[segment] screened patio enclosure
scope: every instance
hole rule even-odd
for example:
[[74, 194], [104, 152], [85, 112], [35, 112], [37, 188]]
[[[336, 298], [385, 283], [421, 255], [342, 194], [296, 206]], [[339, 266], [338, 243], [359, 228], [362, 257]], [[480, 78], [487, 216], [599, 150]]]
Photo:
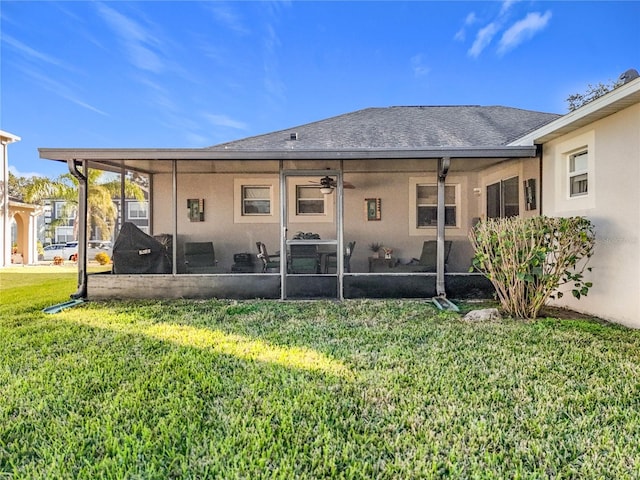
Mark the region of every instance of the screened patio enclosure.
[[[203, 149], [40, 149], [40, 157], [65, 162], [80, 181], [80, 222], [87, 223], [87, 189], [82, 186], [87, 168], [120, 173], [123, 180], [130, 171], [149, 178], [149, 237], [167, 239], [170, 270], [164, 273], [116, 273], [127, 270], [116, 264], [112, 273], [87, 275], [86, 228], [80, 228], [78, 290], [74, 295], [91, 299], [116, 298], [388, 298], [447, 296], [455, 298], [492, 296], [492, 287], [483, 276], [469, 272], [473, 252], [467, 234], [474, 223], [485, 217], [512, 215], [536, 215], [539, 210], [533, 201], [539, 193], [540, 162], [534, 147], [393, 149], [389, 150], [275, 151], [231, 151]], [[204, 268], [194, 271], [194, 262], [184, 255], [195, 244], [214, 255], [198, 257]], [[257, 246], [262, 244], [268, 258]]]

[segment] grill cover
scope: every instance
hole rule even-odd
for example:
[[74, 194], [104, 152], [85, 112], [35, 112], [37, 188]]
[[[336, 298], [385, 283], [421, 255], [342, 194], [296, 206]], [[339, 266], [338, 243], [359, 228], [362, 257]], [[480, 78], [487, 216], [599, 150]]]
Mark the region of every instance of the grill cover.
[[172, 264], [171, 253], [167, 251], [166, 245], [146, 234], [135, 225], [129, 222], [125, 222], [122, 227], [113, 247], [113, 273], [118, 274], [163, 274], [172, 273]]

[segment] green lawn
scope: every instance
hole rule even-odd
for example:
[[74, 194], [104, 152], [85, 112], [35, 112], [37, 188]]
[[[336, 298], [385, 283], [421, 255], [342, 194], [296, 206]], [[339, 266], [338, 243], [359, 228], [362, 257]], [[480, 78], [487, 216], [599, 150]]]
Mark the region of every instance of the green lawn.
[[426, 301], [277, 302], [190, 301], [89, 303], [51, 316], [40, 312], [43, 308], [65, 300], [75, 289], [75, 272], [52, 268], [41, 272], [27, 268], [1, 270], [0, 337], [0, 478], [247, 478], [576, 478], [640, 478], [640, 332], [591, 320], [542, 319], [535, 322], [505, 321], [485, 324], [465, 324], [458, 314], [438, 312]]

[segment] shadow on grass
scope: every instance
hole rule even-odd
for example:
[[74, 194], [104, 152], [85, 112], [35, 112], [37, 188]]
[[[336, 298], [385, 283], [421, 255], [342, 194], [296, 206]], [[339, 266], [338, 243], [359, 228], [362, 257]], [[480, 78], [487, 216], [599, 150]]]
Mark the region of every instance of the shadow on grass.
[[232, 356], [240, 359], [275, 364], [288, 368], [319, 372], [349, 379], [353, 375], [344, 364], [312, 349], [303, 347], [292, 347], [273, 345], [265, 341], [206, 327], [164, 322], [154, 323], [129, 320], [126, 314], [111, 312], [106, 307], [96, 311], [84, 310], [67, 311], [64, 318], [68, 321], [87, 326], [127, 334], [141, 335], [149, 338], [174, 344], [183, 347], [195, 348], [219, 354]]

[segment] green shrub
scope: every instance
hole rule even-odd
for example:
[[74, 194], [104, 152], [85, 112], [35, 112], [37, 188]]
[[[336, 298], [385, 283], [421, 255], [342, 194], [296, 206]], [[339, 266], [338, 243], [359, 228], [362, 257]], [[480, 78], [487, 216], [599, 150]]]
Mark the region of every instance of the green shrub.
[[111, 260], [108, 254], [104, 252], [100, 252], [95, 255], [95, 260], [101, 265], [107, 265]]
[[478, 223], [470, 233], [470, 238], [475, 250], [472, 268], [484, 274], [493, 284], [502, 307], [508, 314], [518, 318], [536, 318], [541, 307], [551, 298], [561, 298], [563, 294], [559, 288], [571, 283], [572, 294], [578, 299], [586, 295], [592, 284], [583, 279], [584, 270], [590, 270], [586, 265], [593, 252], [595, 237], [593, 224], [583, 217], [555, 218], [540, 216], [530, 218], [515, 217], [504, 219], [491, 219]]

